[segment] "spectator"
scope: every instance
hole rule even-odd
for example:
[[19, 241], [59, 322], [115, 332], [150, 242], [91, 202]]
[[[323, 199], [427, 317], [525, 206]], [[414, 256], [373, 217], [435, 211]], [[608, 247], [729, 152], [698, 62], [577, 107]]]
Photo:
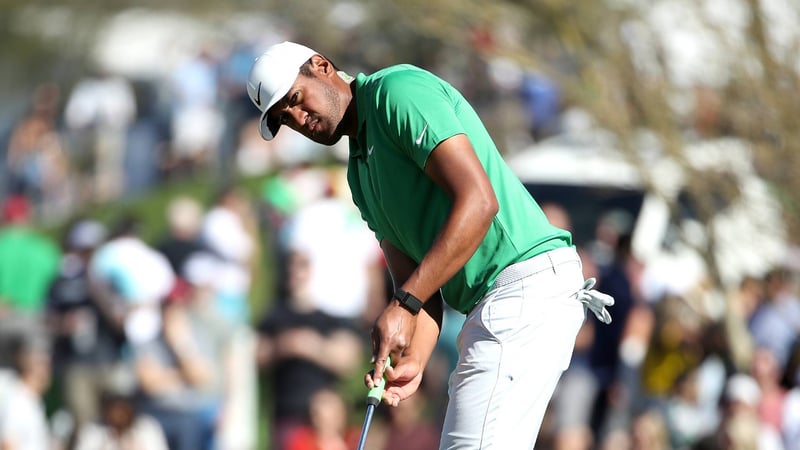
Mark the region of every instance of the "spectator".
[[631, 432], [632, 450], [670, 450], [670, 445], [669, 436], [665, 420], [660, 410], [654, 407], [651, 407], [636, 415], [633, 419], [631, 427]]
[[562, 110], [561, 93], [560, 89], [553, 80], [542, 74], [528, 73], [523, 76], [520, 87], [520, 96], [525, 109], [529, 117], [529, 124], [528, 129], [534, 140], [538, 141], [558, 133], [560, 129], [560, 118]]
[[38, 86], [34, 94], [32, 110], [15, 125], [8, 144], [7, 162], [11, 187], [31, 200], [37, 216], [50, 222], [54, 222], [65, 217], [74, 200], [72, 196], [74, 190], [69, 177], [69, 162], [65, 156], [63, 139], [56, 127], [56, 117], [59, 98], [59, 90], [53, 83]]
[[167, 234], [158, 245], [157, 249], [167, 258], [173, 270], [178, 276], [185, 277], [185, 265], [191, 256], [207, 250], [200, 240], [200, 228], [203, 218], [203, 210], [199, 202], [189, 197], [180, 196], [172, 199], [167, 206], [166, 217], [168, 229]]
[[60, 253], [56, 245], [42, 234], [32, 228], [30, 203], [27, 198], [21, 195], [12, 195], [5, 200], [2, 209], [2, 219], [4, 226], [0, 230], [0, 360], [12, 354], [6, 346], [17, 337], [30, 334], [35, 336], [43, 334], [42, 319], [48, 288], [57, 273]]
[[792, 346], [800, 333], [800, 302], [791, 279], [790, 273], [786, 269], [779, 268], [771, 271], [765, 276], [765, 299], [756, 310], [750, 322], [750, 329], [756, 346], [770, 348], [778, 360], [778, 364], [782, 367], [786, 366]]
[[[368, 329], [385, 305], [384, 266], [380, 249], [371, 232], [361, 220], [356, 208], [331, 194], [301, 207], [292, 217], [285, 231], [287, 251], [301, 254], [309, 261], [309, 293], [313, 306], [320, 311], [332, 316], [355, 320]], [[335, 299], [330, 292], [337, 292]]]
[[607, 212], [599, 219], [596, 225], [595, 234], [594, 238], [588, 247], [593, 259], [601, 272], [614, 262], [615, 254], [617, 246], [617, 242], [621, 236], [629, 234], [632, 228], [633, 219], [628, 212], [620, 209], [616, 209]]
[[207, 251], [193, 254], [184, 266], [182, 275], [197, 289], [202, 289], [207, 296], [206, 304], [215, 318], [230, 328], [230, 342], [225, 364], [227, 378], [225, 391], [226, 401], [217, 436], [220, 446], [229, 446], [234, 449], [251, 445], [256, 436], [255, 401], [256, 383], [255, 336], [249, 323], [250, 315], [249, 301], [252, 265], [256, 258], [256, 224], [245, 194], [236, 188], [228, 187], [221, 191], [212, 207], [202, 219], [199, 231], [200, 244]]
[[143, 413], [153, 417], [160, 423], [165, 433], [171, 450], [201, 450], [213, 448], [216, 421], [222, 407], [222, 386], [224, 382], [223, 356], [224, 346], [216, 330], [192, 310], [192, 292], [178, 288], [163, 305], [163, 327], [154, 339], [137, 342], [132, 348], [134, 365], [139, 388], [139, 404]]
[[254, 448], [257, 434], [256, 385], [255, 336], [250, 327], [232, 323], [225, 317], [218, 313], [216, 301], [216, 286], [219, 261], [215, 256], [207, 253], [195, 253], [189, 258], [184, 266], [183, 276], [188, 286], [188, 311], [197, 330], [201, 330], [212, 345], [207, 348], [212, 350], [222, 376], [220, 388], [223, 402], [216, 425], [215, 436], [215, 448], [221, 450], [227, 449], [236, 450]]
[[[286, 450], [348, 450], [353, 448], [357, 445], [359, 437], [359, 431], [348, 427], [347, 419], [348, 413], [344, 400], [339, 393], [333, 390], [324, 388], [312, 393], [309, 404], [309, 425], [296, 428], [291, 433], [287, 439]], [[416, 449], [420, 447], [411, 447]]]
[[[615, 298], [615, 303], [611, 308], [614, 318], [613, 322], [605, 326], [595, 326], [592, 344], [589, 354], [589, 363], [598, 388], [594, 406], [592, 426], [596, 433], [603, 433], [607, 427], [628, 428], [627, 420], [632, 386], [623, 377], [624, 367], [620, 358], [621, 345], [629, 316], [635, 305], [642, 303], [636, 290], [637, 275], [641, 264], [633, 257], [631, 245], [631, 236], [627, 234], [618, 237], [612, 261], [600, 275], [598, 290], [605, 292]], [[587, 320], [597, 323], [595, 317], [589, 317]]]
[[292, 253], [288, 261], [288, 298], [277, 303], [260, 323], [258, 360], [261, 367], [273, 374], [273, 389], [274, 401], [272, 414], [274, 426], [273, 433], [273, 448], [286, 448], [288, 438], [297, 428], [310, 425], [309, 413], [312, 394], [322, 388], [334, 388], [338, 382], [355, 373], [364, 352], [363, 339], [358, 327], [352, 320], [330, 316], [316, 309], [311, 296], [309, 283], [310, 273], [310, 261], [301, 253]]
[[138, 196], [157, 186], [161, 176], [163, 154], [168, 139], [166, 127], [157, 106], [157, 86], [151, 81], [140, 80], [132, 85], [136, 101], [136, 114], [125, 135], [125, 150], [122, 165], [124, 173], [124, 196], [129, 197]]
[[784, 403], [787, 391], [780, 383], [783, 371], [776, 356], [770, 348], [762, 347], [755, 350], [752, 363], [751, 374], [757, 383], [760, 392], [757, 410], [760, 421], [778, 431], [781, 431], [784, 411]]
[[70, 94], [64, 112], [64, 119], [70, 133], [79, 144], [83, 143], [91, 150], [89, 155], [92, 178], [91, 182], [92, 196], [99, 201], [108, 201], [118, 198], [124, 187], [125, 174], [123, 170], [126, 137], [128, 128], [136, 116], [136, 99], [131, 83], [125, 78], [107, 73], [96, 73], [80, 80]]
[[[297, 166], [283, 170], [268, 178], [263, 185], [261, 196], [263, 212], [266, 227], [273, 231], [268, 235], [271, 239], [270, 247], [276, 249], [275, 264], [278, 269], [277, 278], [279, 282], [278, 287], [280, 296], [285, 296], [285, 282], [287, 278], [284, 272], [287, 265], [285, 264], [287, 247], [286, 242], [286, 231], [291, 229], [286, 225], [297, 211], [303, 206], [324, 197], [330, 190], [330, 179], [322, 168], [310, 166]], [[264, 140], [258, 137], [261, 142]]]
[[390, 421], [384, 450], [403, 450], [407, 449], [424, 450], [435, 450], [439, 448], [440, 432], [438, 425], [426, 417], [427, 396], [416, 395], [400, 403], [397, 408], [388, 409]]
[[755, 311], [764, 295], [763, 283], [761, 279], [748, 276], [741, 280], [738, 287], [730, 296], [730, 300], [725, 312], [724, 327], [733, 362], [738, 371], [745, 371], [750, 368], [754, 347], [753, 337], [748, 328], [748, 324]]
[[102, 394], [100, 404], [102, 413], [99, 421], [82, 425], [78, 430], [74, 450], [106, 450], [110, 449], [127, 450], [168, 450], [166, 437], [159, 423], [152, 418], [139, 412], [132, 391], [129, 387], [107, 386]]
[[653, 329], [642, 364], [642, 386], [645, 395], [650, 395], [663, 398], [669, 394], [677, 384], [679, 378], [697, 366], [702, 359], [702, 347], [700, 343], [700, 334], [701, 324], [697, 315], [688, 305], [684, 298], [670, 295], [663, 298], [655, 305], [653, 321]]
[[138, 221], [132, 217], [124, 217], [115, 228], [111, 239], [98, 248], [91, 262], [89, 275], [98, 303], [118, 325], [123, 327], [127, 343], [135, 344], [155, 338], [158, 334], [161, 327], [160, 303], [170, 291], [174, 283], [175, 276], [165, 257], [145, 243], [138, 235]]
[[695, 444], [712, 432], [718, 426], [718, 418], [716, 412], [716, 398], [713, 404], [706, 400], [707, 394], [702, 391], [704, 386], [700, 382], [700, 374], [698, 370], [690, 370], [678, 378], [671, 394], [667, 397], [665, 414], [673, 448], [685, 448]]
[[5, 392], [0, 390], [0, 438], [0, 448], [18, 450], [49, 450], [51, 445], [47, 419], [42, 398], [51, 381], [50, 350], [46, 339], [39, 337], [23, 337], [15, 340], [12, 351], [15, 376], [6, 381]]
[[171, 121], [172, 137], [171, 168], [179, 173], [192, 173], [214, 159], [223, 129], [223, 120], [217, 106], [218, 96], [218, 84], [216, 63], [209, 48], [203, 48], [176, 68], [170, 81], [173, 103], [173, 108]]
[[[585, 343], [587, 328], [584, 327], [576, 342], [576, 348], [569, 366], [559, 382], [552, 401], [554, 426], [554, 448], [558, 450], [588, 450], [594, 441], [594, 433], [591, 427], [592, 407], [597, 394], [597, 383], [588, 366]], [[587, 332], [593, 333], [594, 328], [590, 327]], [[590, 333], [588, 340], [592, 338]]]
[[233, 323], [242, 325], [247, 323], [250, 314], [248, 300], [251, 283], [251, 265], [256, 252], [255, 235], [255, 226], [245, 194], [234, 188], [228, 187], [221, 191], [211, 209], [206, 213], [201, 226], [200, 235], [203, 244], [220, 259], [216, 280], [216, 302], [219, 313]]
[[745, 374], [735, 374], [727, 380], [723, 405], [723, 419], [708, 448], [735, 449], [784, 450], [780, 436], [776, 430], [765, 424], [759, 419], [757, 409], [760, 399], [761, 393], [757, 383], [753, 378]]
[[117, 327], [112, 317], [107, 317], [95, 298], [89, 284], [88, 267], [95, 249], [104, 242], [106, 231], [104, 226], [92, 220], [80, 220], [70, 227], [65, 240], [65, 253], [61, 261], [59, 274], [50, 287], [48, 302], [48, 324], [54, 338], [54, 370], [65, 405], [73, 417], [77, 427], [99, 418], [100, 394], [109, 377], [120, 370], [121, 348], [124, 338], [121, 328]]
[[[220, 97], [225, 120], [224, 128], [221, 136], [217, 167], [218, 180], [224, 184], [231, 182], [234, 174], [234, 167], [233, 163], [239, 160], [242, 147], [242, 132], [244, 124], [249, 120], [252, 106], [245, 87], [251, 63], [257, 56], [251, 44], [239, 42], [231, 47], [220, 64], [219, 85]], [[266, 153], [266, 149], [263, 144], [257, 147], [261, 154]], [[240, 169], [247, 170], [245, 166], [241, 164]]]

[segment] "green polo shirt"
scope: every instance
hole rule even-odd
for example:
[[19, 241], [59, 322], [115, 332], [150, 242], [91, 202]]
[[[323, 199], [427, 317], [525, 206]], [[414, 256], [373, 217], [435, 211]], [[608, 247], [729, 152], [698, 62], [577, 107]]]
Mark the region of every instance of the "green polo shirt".
[[60, 251], [56, 245], [44, 236], [28, 228], [10, 226], [0, 231], [0, 305], [7, 306], [19, 312], [39, 312], [44, 305], [50, 284], [57, 275], [60, 259]]
[[359, 125], [357, 139], [350, 139], [350, 157], [348, 167], [348, 181], [354, 201], [368, 225], [374, 232], [378, 240], [387, 239], [400, 250], [419, 263], [431, 247], [443, 226], [452, 208], [452, 201], [424, 172], [426, 161], [439, 143], [455, 135], [464, 134], [468, 137], [492, 184], [499, 204], [499, 209], [483, 241], [470, 259], [441, 289], [445, 301], [457, 310], [467, 314], [492, 286], [498, 274], [507, 266], [553, 249], [571, 245], [571, 235], [566, 231], [550, 225], [541, 209], [505, 163], [475, 111], [455, 88], [429, 72], [410, 65], [396, 65], [369, 75], [359, 74], [356, 78], [355, 96]]

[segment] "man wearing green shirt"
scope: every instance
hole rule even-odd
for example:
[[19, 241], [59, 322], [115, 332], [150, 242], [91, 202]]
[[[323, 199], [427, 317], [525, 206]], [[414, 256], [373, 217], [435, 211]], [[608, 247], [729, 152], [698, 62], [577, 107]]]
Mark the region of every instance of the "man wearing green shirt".
[[[393, 66], [371, 74], [352, 77], [338, 70], [327, 58], [302, 45], [286, 42], [272, 46], [254, 62], [247, 85], [249, 96], [261, 112], [261, 136], [270, 141], [283, 123], [317, 143], [333, 146], [343, 135], [350, 138], [348, 181], [354, 201], [382, 247], [396, 288], [393, 297], [373, 327], [373, 361], [376, 369], [364, 378], [370, 388], [385, 372], [387, 385], [383, 401], [395, 406], [416, 391], [441, 330], [442, 300], [467, 316], [458, 340], [459, 361], [450, 381], [448, 408], [441, 440], [442, 449], [469, 448], [532, 449], [544, 412], [560, 375], [569, 363], [576, 334], [584, 319], [584, 305], [604, 321], [611, 319], [604, 307], [614, 300], [585, 285], [580, 263], [568, 232], [550, 225], [542, 211], [506, 165], [476, 113], [456, 89], [427, 71], [408, 65]], [[385, 366], [390, 354], [394, 366]]]
[[14, 194], [3, 200], [0, 222], [0, 297], [0, 367], [9, 363], [8, 358], [12, 355], [11, 347], [19, 339], [30, 336], [35, 337], [44, 332], [42, 314], [50, 285], [57, 275], [60, 258], [60, 251], [57, 245], [31, 227], [31, 214], [29, 202], [24, 196]]
[[0, 231], [0, 309], [7, 309], [17, 313], [35, 315], [42, 311], [50, 283], [56, 276], [61, 252], [56, 245], [31, 227], [29, 205], [24, 196], [12, 195], [4, 201], [2, 214], [3, 227]]

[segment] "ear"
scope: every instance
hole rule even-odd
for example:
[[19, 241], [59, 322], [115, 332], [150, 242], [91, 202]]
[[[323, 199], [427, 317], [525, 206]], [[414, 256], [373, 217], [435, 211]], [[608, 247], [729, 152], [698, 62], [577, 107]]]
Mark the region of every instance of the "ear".
[[316, 54], [311, 57], [311, 66], [313, 70], [322, 76], [329, 76], [336, 73], [333, 66], [331, 62], [321, 55]]

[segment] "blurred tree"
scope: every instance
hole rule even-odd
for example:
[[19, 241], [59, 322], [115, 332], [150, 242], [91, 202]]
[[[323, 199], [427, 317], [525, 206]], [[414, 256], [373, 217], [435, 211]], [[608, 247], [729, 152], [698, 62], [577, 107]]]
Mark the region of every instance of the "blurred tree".
[[[630, 160], [643, 169], [647, 166], [649, 154], [636, 147], [636, 133], [644, 129], [654, 134], [663, 154], [680, 164], [686, 173], [688, 195], [701, 223], [707, 225], [706, 240], [699, 249], [706, 258], [714, 278], [720, 282], [720, 262], [712, 257], [723, 243], [715, 240], [711, 218], [720, 212], [720, 205], [733, 205], [744, 186], [733, 182], [735, 167], [710, 172], [689, 164], [688, 145], [699, 140], [727, 137], [739, 138], [750, 144], [758, 173], [767, 180], [782, 202], [789, 239], [796, 244], [800, 223], [800, 178], [800, 144], [796, 122], [800, 104], [796, 93], [800, 85], [798, 52], [800, 37], [797, 29], [800, 7], [797, 3], [760, 0], [684, 1], [680, 0], [583, 2], [578, 8], [575, 2], [551, 1], [512, 1], [518, 15], [525, 14], [531, 19], [521, 21], [531, 27], [521, 31], [523, 36], [541, 36], [565, 54], [574, 70], [557, 73], [572, 101], [588, 109], [600, 127], [613, 130]], [[640, 170], [646, 182], [658, 192], [657, 181], [651, 172]], [[524, 52], [530, 47], [523, 38], [517, 51]], [[673, 215], [679, 215], [678, 203], [672, 202]], [[693, 62], [687, 55], [699, 55]], [[757, 236], [740, 236], [742, 240]]]

